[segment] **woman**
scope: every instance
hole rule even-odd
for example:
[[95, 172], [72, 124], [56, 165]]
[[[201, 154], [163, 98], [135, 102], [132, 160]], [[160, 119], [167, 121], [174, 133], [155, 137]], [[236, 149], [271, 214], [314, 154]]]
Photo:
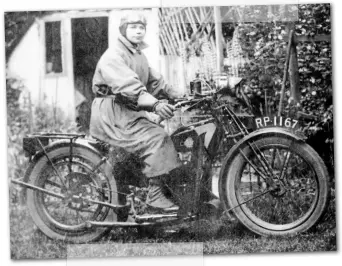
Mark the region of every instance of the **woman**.
[[170, 138], [163, 128], [147, 119], [147, 111], [153, 112], [165, 119], [171, 118], [175, 110], [173, 106], [157, 99], [170, 98], [171, 88], [166, 84], [161, 76], [149, 67], [147, 59], [141, 51], [147, 45], [143, 42], [146, 31], [146, 18], [141, 14], [132, 12], [121, 18], [119, 30], [121, 34], [115, 44], [104, 53], [97, 64], [93, 80], [93, 91], [96, 95], [92, 107], [92, 112], [90, 124], [90, 131], [91, 135], [114, 146], [122, 147], [129, 152], [137, 154], [145, 163], [143, 172], [149, 180], [149, 188], [146, 202], [149, 206], [160, 209], [178, 209], [177, 205], [164, 194], [164, 183], [169, 177], [169, 172], [180, 165], [176, 151]]

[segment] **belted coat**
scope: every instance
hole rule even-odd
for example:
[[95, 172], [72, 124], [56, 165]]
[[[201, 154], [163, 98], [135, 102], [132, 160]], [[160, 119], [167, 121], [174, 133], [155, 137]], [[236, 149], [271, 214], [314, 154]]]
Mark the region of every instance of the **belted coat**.
[[[93, 79], [93, 92], [98, 94], [98, 89], [103, 85], [109, 86], [110, 90], [110, 95], [95, 98], [92, 104], [91, 118], [90, 123], [90, 134], [94, 137], [115, 146], [123, 148], [127, 151], [136, 154], [143, 160], [145, 164], [143, 172], [147, 177], [153, 177], [165, 174], [180, 165], [176, 151], [170, 137], [160, 125], [151, 121], [146, 111], [138, 111], [133, 107], [136, 107], [140, 97], [146, 97], [150, 94], [157, 98], [162, 98], [170, 94], [172, 88], [167, 85], [160, 74], [150, 68], [146, 56], [140, 51], [147, 46], [143, 43], [138, 47], [133, 46], [126, 38], [120, 35], [114, 46], [107, 49], [98, 62]], [[119, 101], [118, 98], [125, 99]]]

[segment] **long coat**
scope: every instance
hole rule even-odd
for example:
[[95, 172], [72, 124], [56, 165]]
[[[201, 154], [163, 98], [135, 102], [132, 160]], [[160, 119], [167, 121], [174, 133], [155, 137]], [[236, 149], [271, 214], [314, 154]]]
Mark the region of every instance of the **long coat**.
[[[110, 48], [103, 54], [98, 63], [95, 72], [93, 80], [93, 92], [96, 93], [98, 89], [98, 85], [106, 85], [110, 87], [113, 95], [120, 96], [125, 99], [125, 103], [119, 102], [111, 96], [95, 98], [92, 104], [92, 108], [90, 126], [90, 134], [94, 137], [115, 146], [122, 147], [127, 151], [136, 154], [141, 157], [145, 164], [143, 172], [148, 178], [165, 174], [180, 165], [176, 151], [172, 142], [169, 136], [161, 126], [149, 120], [148, 115], [146, 111], [136, 111], [130, 106], [136, 106], [139, 98], [149, 93], [158, 98], [162, 98], [169, 94], [171, 89], [164, 81], [161, 75], [150, 68], [146, 57], [141, 51], [137, 49], [124, 37], [120, 36], [114, 46]], [[138, 48], [145, 48], [145, 43]]]

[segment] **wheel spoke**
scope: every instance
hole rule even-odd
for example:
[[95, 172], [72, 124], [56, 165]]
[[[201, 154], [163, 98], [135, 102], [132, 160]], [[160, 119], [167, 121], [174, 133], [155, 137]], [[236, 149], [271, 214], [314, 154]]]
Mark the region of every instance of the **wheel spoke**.
[[241, 149], [240, 148], [240, 152], [245, 159], [248, 163], [255, 171], [256, 172], [267, 182], [268, 179], [269, 181], [269, 178], [260, 170], [259, 169], [255, 164], [254, 166], [254, 163], [245, 155]]
[[291, 156], [292, 158], [292, 153], [289, 151], [288, 150], [285, 156], [285, 159], [283, 165], [280, 175], [279, 179], [282, 180], [283, 180], [284, 174], [286, 171], [287, 173], [287, 169]]
[[59, 184], [50, 180], [47, 180], [46, 183], [47, 184], [51, 185], [58, 188], [62, 188], [63, 187]]
[[76, 219], [78, 225], [79, 223], [80, 215], [78, 210], [76, 210]]
[[267, 190], [259, 194], [258, 195], [251, 198], [240, 203], [236, 206], [235, 206], [228, 210], [228, 212], [236, 208], [242, 206], [240, 205], [244, 205], [261, 197], [268, 193], [269, 193], [273, 190]]
[[[304, 164], [307, 164], [303, 161], [299, 162], [296, 164], [292, 166], [291, 165], [291, 169], [295, 169], [300, 167], [297, 167]], [[307, 168], [307, 165], [306, 166]]]
[[271, 157], [272, 157], [271, 164], [272, 169], [274, 169], [275, 165], [276, 156], [278, 151], [278, 149], [273, 149]]
[[44, 147], [39, 139], [40, 138], [37, 138], [38, 142], [40, 145], [44, 153], [44, 154], [52, 167], [55, 172], [56, 173], [64, 188], [66, 188], [66, 186], [63, 178], [59, 171], [57, 169], [53, 162], [51, 160], [46, 151]]
[[250, 189], [251, 194], [252, 194], [253, 188], [252, 177], [251, 168], [250, 170], [251, 166], [249, 164], [248, 166], [249, 170], [248, 168], [249, 175]]
[[277, 201], [276, 200], [275, 205], [272, 209], [273, 209], [271, 217], [275, 217], [277, 215], [275, 215], [277, 211], [282, 211], [281, 210], [280, 208], [280, 210], [278, 209], [279, 207], [279, 202]]
[[274, 174], [272, 169], [269, 163], [265, 157], [262, 151], [254, 144], [254, 148], [253, 145], [250, 143], [248, 143], [250, 147], [256, 156], [256, 157], [259, 161], [267, 176], [269, 172], [269, 177], [272, 178], [274, 178]]
[[[72, 153], [72, 147], [71, 145], [69, 159], [68, 168], [70, 174], [72, 171], [72, 162], [73, 158]], [[72, 146], [72, 143], [71, 144]]]

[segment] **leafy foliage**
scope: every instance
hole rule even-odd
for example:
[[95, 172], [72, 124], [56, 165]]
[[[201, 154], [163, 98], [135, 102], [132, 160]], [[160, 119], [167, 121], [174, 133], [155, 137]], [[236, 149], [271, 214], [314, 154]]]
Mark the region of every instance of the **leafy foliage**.
[[[238, 26], [242, 48], [250, 61], [243, 69], [243, 75], [246, 80], [244, 87], [244, 92], [250, 100], [256, 115], [271, 115], [276, 114], [278, 110], [286, 56], [287, 42], [285, 38], [289, 27], [294, 28], [297, 36], [313, 37], [319, 34], [331, 34], [330, 19], [330, 4], [305, 4], [298, 7], [299, 20], [293, 23], [277, 21], [258, 23], [242, 23]], [[333, 129], [332, 74], [331, 46], [329, 42], [322, 41], [318, 42], [297, 42], [297, 50], [299, 77], [299, 87], [301, 95], [300, 104], [294, 106], [289, 89], [285, 94], [285, 114], [290, 115], [291, 111], [301, 111], [317, 117], [317, 121], [307, 121], [303, 123], [303, 131], [309, 137], [309, 141], [323, 156], [333, 173]], [[315, 139], [324, 139], [324, 145]], [[291, 87], [287, 81], [286, 88]]]
[[[30, 126], [29, 116], [27, 110], [23, 110], [20, 106], [19, 101], [20, 94], [23, 90], [23, 86], [21, 82], [16, 80], [8, 79], [6, 82], [7, 113], [7, 124], [8, 158], [8, 174], [9, 178], [18, 178], [22, 177], [27, 166], [27, 159], [25, 158], [21, 143], [22, 143], [22, 139], [29, 131]], [[10, 190], [14, 191], [11, 194], [12, 197], [11, 202], [18, 202], [18, 195], [21, 189], [11, 185], [10, 184]]]
[[281, 26], [277, 26], [272, 23], [259, 23], [257, 24], [246, 24], [239, 27], [240, 38], [243, 50], [247, 52], [248, 58], [251, 58], [250, 63], [245, 65], [243, 74], [247, 82], [244, 91], [251, 101], [251, 102], [254, 107], [254, 113], [257, 115], [273, 114], [277, 111], [280, 98], [280, 93], [285, 62], [286, 50], [286, 44], [283, 40], [279, 39], [282, 33], [285, 33], [285, 25]]

